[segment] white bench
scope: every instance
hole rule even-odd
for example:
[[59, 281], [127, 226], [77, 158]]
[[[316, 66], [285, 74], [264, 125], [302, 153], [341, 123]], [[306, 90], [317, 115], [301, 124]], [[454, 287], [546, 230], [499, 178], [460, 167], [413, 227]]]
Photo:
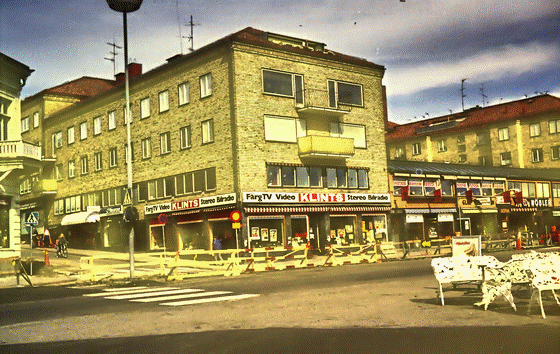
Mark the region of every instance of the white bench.
[[484, 274], [481, 267], [498, 265], [501, 263], [493, 256], [477, 256], [469, 257], [461, 255], [461, 256], [438, 258], [433, 258], [431, 264], [436, 278], [439, 284], [439, 291], [438, 295], [440, 296], [442, 305], [444, 305], [443, 284], [451, 284], [455, 285], [459, 283], [468, 283], [473, 282], [482, 283], [484, 279]]
[[531, 285], [533, 290], [528, 310], [528, 314], [530, 314], [532, 304], [537, 296], [538, 293], [538, 299], [541, 309], [542, 318], [546, 318], [542, 301], [542, 291], [551, 290], [554, 297], [558, 305], [560, 306], [560, 301], [559, 297], [555, 292], [555, 290], [560, 290], [560, 256], [555, 253], [543, 258], [536, 259], [529, 264], [529, 273], [531, 280]]

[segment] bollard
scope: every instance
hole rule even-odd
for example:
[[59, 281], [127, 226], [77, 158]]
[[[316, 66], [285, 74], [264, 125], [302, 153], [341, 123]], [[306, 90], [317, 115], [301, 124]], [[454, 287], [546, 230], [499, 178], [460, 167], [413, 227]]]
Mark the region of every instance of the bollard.
[[45, 254], [44, 259], [45, 266], [50, 266], [50, 262], [48, 250], [46, 249], [44, 250]]
[[516, 243], [516, 248], [517, 250], [521, 250], [522, 248], [522, 242], [521, 233], [519, 232], [517, 236]]

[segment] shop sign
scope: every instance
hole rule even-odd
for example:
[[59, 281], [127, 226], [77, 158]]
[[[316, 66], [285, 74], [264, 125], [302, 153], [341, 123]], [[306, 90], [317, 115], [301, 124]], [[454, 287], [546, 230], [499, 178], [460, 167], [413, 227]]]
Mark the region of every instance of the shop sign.
[[365, 203], [369, 204], [382, 203], [389, 203], [390, 199], [389, 194], [368, 194], [346, 193], [289, 193], [281, 192], [273, 193], [251, 192], [245, 192], [243, 195], [243, 201], [249, 203]]
[[[37, 207], [37, 204], [34, 202], [31, 203], [23, 204], [20, 206], [20, 210], [25, 210], [32, 209]], [[6, 204], [2, 204], [2, 200], [0, 200], [0, 205], [8, 205]]]
[[406, 217], [406, 222], [409, 223], [423, 223], [424, 220], [423, 215], [424, 214], [407, 214]]
[[109, 216], [122, 214], [123, 212], [122, 207], [120, 204], [119, 206], [111, 207], [101, 208], [99, 212], [100, 216], [100, 217], [104, 217]]
[[454, 221], [452, 213], [442, 213], [438, 214], [438, 222], [452, 222]]
[[522, 207], [528, 208], [532, 208], [541, 207], [545, 208], [546, 207], [551, 207], [550, 200], [551, 199], [545, 198], [527, 198], [522, 200], [524, 201], [521, 203], [516, 204], [515, 207], [520, 208], [524, 208]]
[[560, 211], [552, 211], [552, 216], [560, 216]]
[[184, 210], [218, 206], [232, 204], [236, 202], [236, 194], [234, 193], [227, 194], [187, 200], [148, 205], [145, 206], [145, 215]]

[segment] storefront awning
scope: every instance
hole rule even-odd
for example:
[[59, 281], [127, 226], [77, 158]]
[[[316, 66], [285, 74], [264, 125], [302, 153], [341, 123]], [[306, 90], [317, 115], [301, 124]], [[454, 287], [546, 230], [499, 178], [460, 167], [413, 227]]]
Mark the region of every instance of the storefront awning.
[[328, 207], [323, 207], [246, 207], [245, 210], [248, 213], [296, 213], [319, 212], [387, 212], [391, 210], [389, 206], [375, 206], [362, 207], [358, 206], [348, 207], [333, 207], [335, 206]]
[[90, 211], [80, 212], [64, 216], [60, 224], [64, 226], [86, 223], [91, 223], [98, 222], [100, 219], [99, 213], [96, 211], [93, 212]]

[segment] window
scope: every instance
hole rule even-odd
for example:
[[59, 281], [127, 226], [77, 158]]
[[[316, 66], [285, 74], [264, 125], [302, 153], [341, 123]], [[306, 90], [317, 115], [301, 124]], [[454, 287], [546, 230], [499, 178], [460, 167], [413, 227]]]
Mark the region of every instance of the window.
[[68, 162], [68, 177], [71, 178], [75, 177], [75, 162], [73, 160]]
[[112, 168], [117, 166], [117, 148], [111, 148], [109, 151], [109, 167]]
[[39, 116], [39, 112], [34, 112], [33, 117], [33, 127], [35, 128], [39, 127], [40, 121]]
[[406, 155], [405, 150], [403, 147], [396, 147], [395, 150], [395, 159], [406, 159]]
[[64, 172], [62, 171], [63, 167], [62, 164], [59, 164], [55, 166], [54, 175], [55, 173], [55, 178], [57, 181], [61, 181], [63, 178], [62, 173]]
[[101, 171], [102, 169], [102, 152], [98, 152], [94, 154], [94, 159], [95, 171]]
[[191, 147], [191, 126], [187, 126], [185, 127], [180, 128], [180, 148], [182, 149], [186, 149]]
[[414, 196], [420, 196], [424, 195], [423, 184], [423, 180], [419, 179], [411, 179], [408, 181], [409, 189], [409, 195]]
[[114, 130], [116, 127], [116, 111], [112, 111], [108, 113], [108, 130]]
[[307, 167], [296, 167], [296, 183], [298, 187], [309, 187], [309, 172]]
[[354, 140], [354, 148], [367, 148], [366, 143], [366, 135], [365, 126], [361, 125], [348, 124], [336, 122], [331, 122], [331, 131], [330, 133], [332, 137], [351, 138]]
[[550, 198], [550, 190], [549, 185], [548, 183], [538, 182], [536, 184], [536, 197], [539, 198]]
[[481, 188], [481, 183], [479, 182], [473, 181], [469, 181], [468, 186], [468, 187], [472, 192], [474, 197], [475, 196], [480, 196], [482, 195]]
[[494, 191], [494, 195], [498, 195], [503, 193], [504, 191], [505, 186], [505, 182], [495, 182], [493, 183]]
[[336, 188], [337, 186], [337, 182], [336, 177], [337, 179], [336, 169], [334, 168], [326, 168], [326, 177], [327, 187], [330, 188]]
[[488, 181], [483, 181], [481, 182], [482, 196], [492, 196], [493, 194], [492, 182]]
[[160, 134], [160, 154], [166, 154], [171, 152], [171, 147], [170, 134], [169, 132], [165, 132], [165, 133]]
[[556, 160], [560, 159], [560, 146], [554, 146], [552, 147], [551, 148], [551, 158], [552, 160]]
[[262, 70], [263, 80], [263, 93], [296, 98], [296, 103], [303, 103], [303, 76], [301, 75], [282, 72], [267, 70]]
[[464, 135], [460, 135], [458, 136], [457, 137], [457, 143], [460, 144], [465, 144], [465, 137]]
[[188, 81], [187, 83], [183, 83], [178, 86], [178, 98], [179, 104], [180, 106], [186, 104], [190, 102], [190, 89]]
[[209, 73], [200, 77], [200, 97], [203, 98], [207, 97], [211, 95], [212, 95], [212, 75]]
[[481, 145], [485, 145], [489, 144], [490, 141], [488, 133], [484, 132], [486, 133], [477, 133], [476, 136], [476, 143], [479, 147]]
[[298, 137], [306, 136], [307, 132], [306, 121], [302, 119], [298, 119], [283, 117], [264, 116], [265, 134], [265, 141], [292, 142], [296, 143]]
[[89, 172], [88, 167], [88, 158], [87, 156], [83, 156], [81, 159], [81, 174], [84, 175], [88, 173]]
[[359, 170], [358, 171], [358, 188], [363, 189], [367, 189], [369, 188], [368, 171], [366, 170], [361, 169]]
[[75, 141], [75, 128], [72, 126], [67, 129], [67, 140], [69, 145], [74, 143]]
[[309, 177], [310, 187], [323, 187], [323, 172], [321, 168], [315, 167], [310, 167], [309, 170]]
[[101, 116], [94, 118], [93, 121], [94, 135], [98, 135], [101, 134]]
[[479, 165], [484, 166], [492, 166], [492, 158], [489, 156], [480, 156], [478, 157]]
[[267, 167], [267, 185], [270, 187], [274, 187], [281, 186], [281, 170], [280, 166], [270, 165], [268, 166]]
[[81, 196], [71, 196], [73, 197], [69, 197], [65, 198], [65, 209], [66, 213], [71, 213], [81, 211]]
[[560, 198], [560, 183], [552, 183], [552, 196], [555, 198]]
[[443, 152], [447, 151], [446, 142], [445, 140], [439, 140], [437, 143], [438, 148], [438, 152]]
[[211, 119], [209, 120], [204, 121], [201, 123], [202, 131], [202, 144], [212, 143], [214, 140], [214, 127], [213, 120]]
[[150, 115], [150, 102], [149, 97], [147, 98], [145, 98], [140, 101], [140, 107], [141, 119], [148, 118]]
[[467, 161], [467, 155], [465, 154], [459, 154], [458, 158], [458, 162], [461, 163], [466, 163]]
[[541, 130], [540, 123], [534, 123], [529, 125], [530, 137], [536, 137], [541, 135]]
[[121, 187], [115, 187], [117, 188], [112, 188], [101, 192], [101, 197], [102, 201], [101, 203], [103, 207], [121, 205], [122, 203], [123, 188]]
[[87, 138], [87, 122], [82, 122], [80, 125], [80, 140], [83, 140]]
[[142, 158], [145, 159], [151, 158], [151, 151], [152, 149], [151, 144], [151, 140], [150, 138], [146, 138], [141, 141], [142, 149]]
[[551, 120], [553, 121], [549, 121], [549, 133], [551, 134], [555, 134], [560, 132], [560, 120]]
[[292, 187], [296, 186], [295, 172], [295, 168], [292, 166], [283, 166], [281, 167], [282, 179], [282, 185], [288, 187]]
[[511, 152], [502, 152], [504, 153], [500, 153], [500, 165], [505, 166], [512, 165]]
[[498, 140], [500, 141], [504, 141], [509, 140], [509, 128], [507, 127], [503, 127], [505, 128], [499, 128], [498, 131]]
[[65, 210], [64, 203], [64, 199], [54, 200], [54, 214], [56, 215], [60, 215], [64, 214]]
[[538, 149], [533, 149], [531, 150], [532, 162], [536, 163], [541, 162], [543, 162], [543, 149], [541, 148], [536, 148]]
[[53, 135], [53, 144], [55, 148], [61, 148], [62, 146], [62, 132], [58, 132], [54, 134]]
[[26, 194], [31, 193], [31, 178], [26, 178], [20, 182], [20, 194]]
[[419, 143], [414, 143], [412, 146], [412, 154], [413, 156], [422, 154], [421, 153], [421, 144]]
[[357, 84], [353, 84], [341, 82], [330, 80], [328, 80], [329, 98], [329, 103], [330, 107], [336, 108], [339, 104], [357, 106], [363, 106], [362, 86]]
[[344, 168], [337, 168], [337, 187], [340, 188], [346, 188], [348, 187], [347, 178], [347, 170]]
[[26, 118], [21, 119], [21, 133], [29, 131], [29, 117], [24, 117]]
[[88, 206], [101, 206], [101, 193], [99, 192], [93, 192], [91, 193], [87, 193], [83, 195], [82, 196], [82, 206], [86, 211]]

